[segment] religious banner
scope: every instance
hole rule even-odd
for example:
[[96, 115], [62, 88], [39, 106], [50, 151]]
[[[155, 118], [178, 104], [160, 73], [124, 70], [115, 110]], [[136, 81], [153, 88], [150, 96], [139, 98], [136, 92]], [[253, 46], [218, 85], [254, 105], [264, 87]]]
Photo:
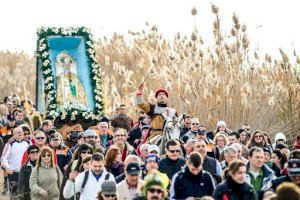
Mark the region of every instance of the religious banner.
[[100, 68], [96, 60], [95, 47], [92, 35], [89, 29], [84, 27], [76, 28], [40, 28], [37, 33], [38, 37], [37, 46], [37, 111], [55, 116], [60, 120], [70, 121], [83, 120], [94, 120], [97, 116], [101, 115], [104, 107], [102, 99], [102, 89], [100, 73]]

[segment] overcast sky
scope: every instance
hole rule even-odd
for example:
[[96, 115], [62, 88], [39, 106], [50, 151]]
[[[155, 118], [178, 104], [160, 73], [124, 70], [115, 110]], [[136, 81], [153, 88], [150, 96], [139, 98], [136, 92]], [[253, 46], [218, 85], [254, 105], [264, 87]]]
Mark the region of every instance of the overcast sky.
[[0, 2], [0, 50], [7, 50], [18, 51], [23, 50], [32, 55], [36, 47], [36, 29], [41, 26], [84, 26], [91, 27], [93, 33], [96, 37], [100, 37], [104, 35], [109, 36], [114, 32], [127, 34], [129, 29], [135, 31], [145, 28], [145, 22], [147, 21], [151, 24], [155, 24], [158, 28], [166, 37], [171, 38], [178, 32], [190, 34], [194, 25], [191, 9], [195, 6], [198, 11], [196, 18], [197, 27], [201, 36], [203, 37], [206, 43], [211, 42], [212, 32], [212, 22], [211, 3], [215, 4], [219, 7], [223, 28], [229, 33], [232, 22], [232, 15], [234, 11], [239, 17], [241, 22], [246, 22], [252, 50], [258, 46], [262, 53], [268, 52], [274, 55], [278, 55], [278, 48], [281, 47], [291, 52], [295, 49], [300, 51], [300, 32], [299, 23], [300, 15], [299, 8], [300, 2], [297, 0], [275, 0], [271, 1], [265, 0], [215, 0], [211, 1], [201, 0], [109, 0], [105, 1], [97, 0], [94, 1], [90, 0], [79, 1], [75, 0], [56, 0], [46, 1], [42, 0], [38, 1], [34, 0], [4, 0]]

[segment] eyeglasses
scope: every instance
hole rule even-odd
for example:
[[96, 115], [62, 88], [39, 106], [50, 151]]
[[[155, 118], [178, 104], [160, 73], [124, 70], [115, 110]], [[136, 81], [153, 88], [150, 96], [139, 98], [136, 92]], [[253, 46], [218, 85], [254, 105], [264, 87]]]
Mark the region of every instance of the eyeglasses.
[[199, 125], [199, 123], [192, 123], [192, 125]]
[[90, 154], [91, 156], [92, 152], [91, 151], [87, 151], [83, 150], [85, 151], [81, 151], [81, 154]]
[[45, 157], [51, 157], [51, 155], [49, 154], [45, 154], [41, 156], [44, 158]]
[[51, 139], [51, 141], [59, 141], [59, 139], [57, 138], [55, 139]]
[[147, 190], [151, 193], [155, 193], [155, 192], [159, 194], [161, 194], [163, 191], [160, 189], [150, 188]]
[[247, 131], [248, 131], [252, 130], [249, 128], [244, 129]]
[[36, 137], [37, 140], [44, 140], [46, 138], [44, 137]]
[[108, 197], [114, 198], [117, 196], [115, 195], [103, 195], [107, 198], [110, 198]]
[[255, 138], [262, 138], [264, 136], [260, 135], [256, 135], [256, 136], [253, 137]]
[[91, 139], [96, 139], [98, 137], [96, 136], [88, 136], [84, 138]]
[[169, 152], [174, 153], [180, 153], [180, 150], [168, 150]]
[[39, 153], [39, 151], [37, 150], [35, 151], [30, 151], [29, 154]]

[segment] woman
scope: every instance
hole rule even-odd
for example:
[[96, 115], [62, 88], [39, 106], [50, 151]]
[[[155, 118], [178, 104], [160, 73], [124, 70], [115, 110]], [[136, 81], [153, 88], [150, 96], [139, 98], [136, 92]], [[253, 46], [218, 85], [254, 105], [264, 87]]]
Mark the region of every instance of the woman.
[[105, 164], [106, 170], [114, 175], [115, 178], [124, 172], [124, 166], [122, 162], [122, 155], [120, 149], [117, 147], [113, 147], [109, 148], [106, 154], [105, 159]]
[[246, 146], [249, 150], [250, 149], [255, 146], [258, 147], [262, 148], [267, 147], [271, 148], [270, 147], [270, 145], [267, 141], [265, 137], [261, 131], [260, 130], [256, 130], [251, 136]]
[[39, 157], [35, 167], [32, 172], [30, 178], [31, 199], [34, 200], [41, 200], [45, 199], [50, 200], [58, 200], [60, 195], [60, 189], [63, 177], [63, 176], [59, 168], [59, 167], [54, 164], [54, 158], [52, 149], [48, 147], [43, 147], [40, 151]]
[[216, 187], [216, 188], [213, 194], [213, 198], [216, 200], [226, 200], [224, 199], [231, 200], [253, 200], [255, 199], [255, 195], [254, 190], [252, 186], [245, 182], [246, 170], [246, 164], [243, 162], [239, 160], [232, 162], [229, 166], [225, 171], [225, 181]]
[[280, 170], [280, 175], [286, 175], [285, 163], [287, 162], [287, 158], [286, 158], [285, 154], [282, 153], [279, 149], [275, 149], [272, 153], [272, 160]]
[[63, 192], [62, 192], [66, 182], [68, 179], [71, 172], [74, 171], [78, 174], [81, 172], [85, 171], [84, 170], [82, 167], [82, 160], [88, 156], [93, 154], [93, 147], [90, 145], [85, 143], [81, 145], [75, 150], [75, 152], [71, 161], [68, 165], [64, 174], [63, 180], [62, 184], [61, 189], [60, 199], [63, 199]]
[[281, 171], [278, 167], [274, 162], [273, 163], [271, 159], [272, 155], [272, 152], [270, 148], [266, 147], [262, 150], [264, 150], [264, 164], [265, 164], [272, 169], [277, 177], [280, 177], [281, 175]]
[[228, 144], [228, 139], [225, 132], [218, 132], [215, 136], [213, 142], [214, 147], [213, 148], [214, 156], [218, 161], [220, 157], [220, 156], [222, 153], [224, 149]]
[[91, 163], [91, 156], [90, 155], [88, 156], [83, 159], [82, 160], [82, 164], [80, 168], [82, 168], [84, 171], [88, 171], [90, 167]]

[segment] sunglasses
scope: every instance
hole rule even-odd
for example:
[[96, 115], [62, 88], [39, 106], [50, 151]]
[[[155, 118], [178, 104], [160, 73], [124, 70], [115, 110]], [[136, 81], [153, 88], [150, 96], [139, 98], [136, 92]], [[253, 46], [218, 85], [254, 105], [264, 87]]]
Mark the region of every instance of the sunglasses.
[[192, 125], [199, 125], [199, 123], [192, 123]]
[[172, 153], [176, 153], [174, 152], [179, 153], [180, 153], [180, 150], [167, 150], [171, 152]]
[[151, 193], [155, 193], [155, 192], [159, 194], [161, 194], [163, 191], [160, 189], [150, 188], [147, 190]]
[[125, 135], [116, 135], [116, 137], [125, 137]]
[[51, 155], [49, 154], [45, 154], [41, 156], [44, 158], [45, 157], [51, 157]]
[[37, 150], [36, 151], [32, 151], [28, 152], [31, 154], [38, 153], [40, 152]]
[[30, 135], [30, 132], [24, 132], [24, 135]]
[[88, 136], [84, 138], [90, 139], [94, 139], [98, 137], [96, 136]]
[[44, 137], [36, 137], [37, 140], [44, 140], [46, 138]]
[[103, 195], [107, 198], [110, 198], [108, 197], [114, 198], [117, 196], [115, 195]]
[[92, 152], [91, 151], [87, 151], [83, 150], [82, 152], [81, 150], [81, 154], [90, 154], [91, 156]]
[[256, 135], [256, 136], [253, 137], [255, 138], [262, 138], [264, 136], [260, 135]]
[[51, 141], [59, 141], [59, 139], [51, 139]]

